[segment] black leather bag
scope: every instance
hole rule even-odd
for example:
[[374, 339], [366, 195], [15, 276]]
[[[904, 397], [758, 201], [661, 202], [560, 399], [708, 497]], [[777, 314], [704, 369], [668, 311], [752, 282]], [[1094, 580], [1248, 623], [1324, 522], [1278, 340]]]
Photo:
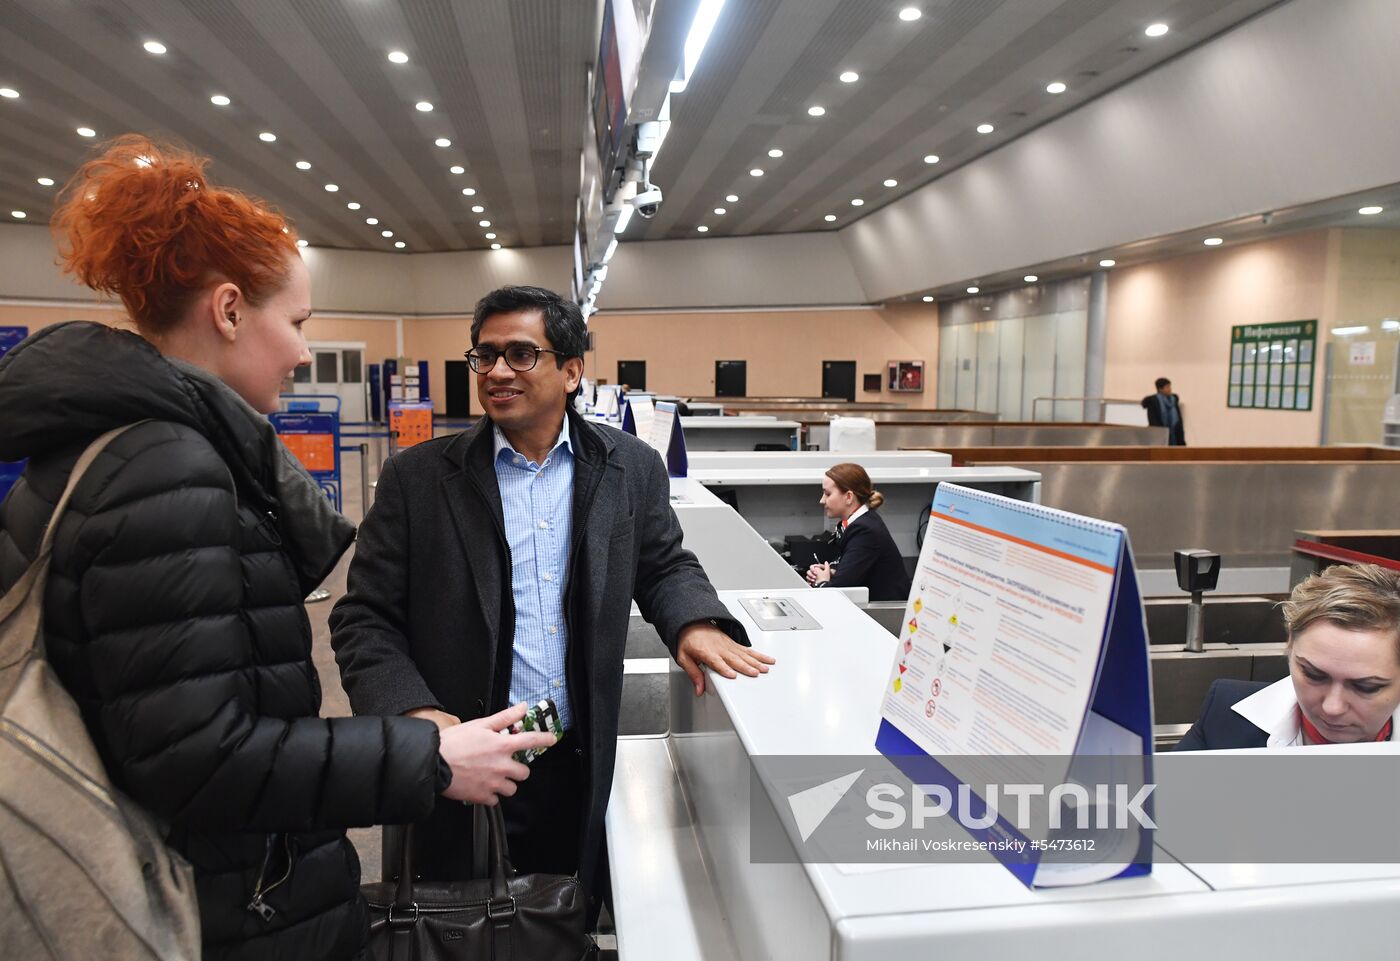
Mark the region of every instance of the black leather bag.
[[477, 809], [476, 830], [486, 826], [489, 837], [489, 863], [475, 880], [446, 882], [414, 881], [412, 827], [404, 839], [398, 879], [362, 886], [372, 920], [366, 957], [374, 961], [573, 961], [592, 956], [593, 942], [585, 933], [587, 899], [576, 875], [515, 874], [509, 863], [504, 823], [498, 806]]

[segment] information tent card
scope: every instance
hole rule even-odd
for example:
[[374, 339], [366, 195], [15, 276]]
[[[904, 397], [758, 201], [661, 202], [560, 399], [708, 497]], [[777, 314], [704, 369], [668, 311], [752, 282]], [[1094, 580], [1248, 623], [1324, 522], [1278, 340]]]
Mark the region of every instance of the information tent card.
[[688, 459], [683, 432], [676, 410], [676, 405], [671, 402], [656, 402], [649, 438], [651, 446], [658, 451], [667, 465], [669, 477], [686, 477], [688, 473]]
[[[1101, 834], [1092, 854], [1079, 853], [1067, 860], [1049, 852], [1066, 850], [1068, 842], [1034, 834], [1047, 825], [1027, 825], [1011, 799], [993, 800], [986, 785], [1028, 784], [1084, 787], [1102, 812], [1125, 807], [1121, 793], [1095, 793], [1109, 768], [1114, 780], [1150, 784], [1152, 740], [1150, 681], [1145, 617], [1126, 530], [1121, 526], [944, 482], [937, 488], [883, 702], [876, 748], [927, 788], [937, 783], [972, 810], [958, 820], [1029, 887], [1079, 884], [1151, 872], [1151, 834], [1129, 818], [1126, 829]], [[985, 829], [968, 828], [969, 821], [989, 821]]]

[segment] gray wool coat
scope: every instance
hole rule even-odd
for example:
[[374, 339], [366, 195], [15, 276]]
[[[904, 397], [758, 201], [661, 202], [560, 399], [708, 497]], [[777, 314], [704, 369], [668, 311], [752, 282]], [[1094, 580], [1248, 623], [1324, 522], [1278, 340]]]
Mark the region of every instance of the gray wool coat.
[[[386, 462], [373, 506], [360, 529], [346, 594], [331, 614], [332, 641], [346, 691], [356, 714], [394, 715], [423, 706], [435, 706], [468, 721], [507, 707], [514, 619], [502, 504], [495, 475], [492, 424], [483, 417], [469, 432], [416, 445]], [[603, 846], [603, 822], [612, 782], [628, 620], [633, 599], [674, 655], [680, 630], [692, 622], [712, 620], [739, 643], [748, 644], [747, 634], [722, 605], [694, 555], [682, 547], [682, 530], [670, 505], [668, 473], [657, 452], [630, 434], [588, 422], [569, 411], [575, 461], [571, 547], [564, 603], [570, 638], [566, 667], [576, 731], [586, 756], [590, 781], [581, 834], [580, 876], [587, 888], [595, 878]], [[471, 862], [471, 818], [465, 805], [440, 799], [430, 820], [415, 829], [416, 863], [423, 877], [462, 878]]]

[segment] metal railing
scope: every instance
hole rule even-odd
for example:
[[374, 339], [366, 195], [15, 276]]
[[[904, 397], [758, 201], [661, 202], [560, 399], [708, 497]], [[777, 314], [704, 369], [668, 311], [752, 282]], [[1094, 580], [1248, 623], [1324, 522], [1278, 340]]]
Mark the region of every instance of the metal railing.
[[1059, 402], [1076, 402], [1083, 403], [1096, 402], [1098, 406], [1098, 415], [1094, 422], [1105, 423], [1105, 412], [1107, 404], [1122, 404], [1136, 407], [1140, 405], [1140, 399], [1131, 399], [1104, 397], [1072, 396], [1045, 396], [1032, 399], [1031, 421], [1038, 422], [1038, 405], [1043, 401], [1053, 404]]

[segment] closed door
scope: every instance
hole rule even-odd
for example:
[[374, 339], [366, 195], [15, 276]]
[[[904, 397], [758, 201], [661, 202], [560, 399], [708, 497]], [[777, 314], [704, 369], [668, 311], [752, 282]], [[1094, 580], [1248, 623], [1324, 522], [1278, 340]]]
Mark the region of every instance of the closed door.
[[619, 360], [617, 366], [617, 384], [626, 385], [631, 391], [646, 391], [646, 360]]
[[[367, 406], [363, 359], [364, 344], [309, 342], [308, 346], [312, 355], [311, 366], [296, 368], [290, 383], [283, 388], [286, 393], [340, 397], [340, 418], [342, 422], [365, 422]], [[321, 410], [331, 411], [331, 405], [322, 403]]]
[[822, 367], [822, 397], [850, 401], [855, 401], [856, 383], [856, 361], [824, 361]]
[[448, 418], [463, 418], [471, 415], [470, 394], [471, 376], [467, 360], [445, 361], [445, 413]]
[[747, 395], [746, 382], [746, 360], [723, 360], [715, 362], [715, 395], [722, 397], [743, 397]]

